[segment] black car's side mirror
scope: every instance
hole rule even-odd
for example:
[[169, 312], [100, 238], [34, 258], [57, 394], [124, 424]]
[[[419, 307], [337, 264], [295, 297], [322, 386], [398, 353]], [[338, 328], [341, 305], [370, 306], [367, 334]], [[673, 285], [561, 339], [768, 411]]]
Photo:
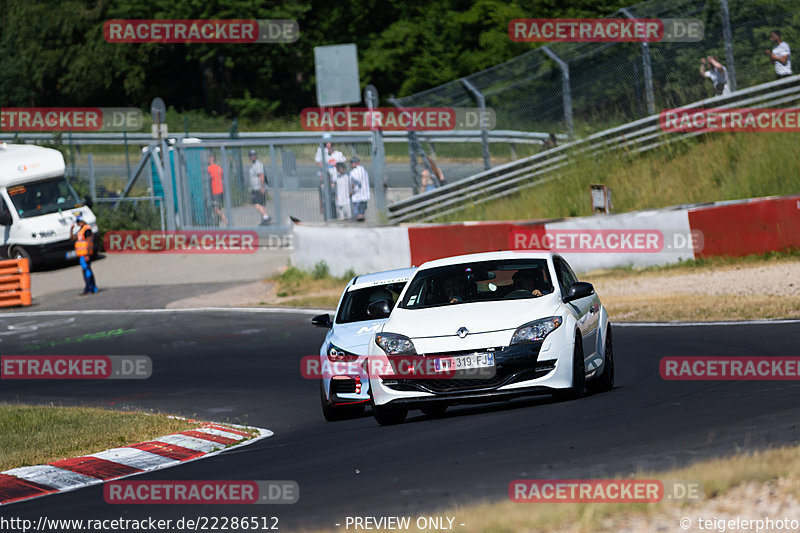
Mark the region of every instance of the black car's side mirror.
[[0, 214], [0, 225], [4, 226], [8, 226], [12, 225], [13, 222], [12, 217], [10, 212], [6, 210], [1, 213]]
[[324, 314], [313, 317], [311, 321], [312, 325], [319, 327], [330, 328], [332, 327], [331, 319], [329, 314]]
[[385, 300], [381, 300], [370, 303], [367, 308], [367, 316], [374, 319], [385, 318], [389, 317], [391, 313], [391, 306], [389, 301]]
[[563, 301], [566, 303], [586, 297], [591, 296], [595, 292], [592, 284], [587, 282], [574, 282], [571, 286], [567, 294], [563, 297]]

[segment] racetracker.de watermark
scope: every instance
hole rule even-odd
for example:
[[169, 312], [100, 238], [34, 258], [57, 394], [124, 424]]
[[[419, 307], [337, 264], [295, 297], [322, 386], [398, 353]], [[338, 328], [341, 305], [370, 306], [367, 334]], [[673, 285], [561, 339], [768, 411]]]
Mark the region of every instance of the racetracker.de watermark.
[[708, 357], [663, 357], [659, 363], [659, 371], [662, 379], [667, 380], [800, 380], [800, 357], [721, 356], [710, 356]]
[[112, 231], [105, 233], [103, 240], [104, 250], [108, 253], [163, 253], [186, 254], [248, 254], [255, 253], [259, 247], [259, 241], [258, 234], [254, 231], [211, 231], [195, 230], [162, 232], [158, 231], [140, 231]]
[[160, 481], [119, 481], [107, 483], [104, 487], [104, 500], [110, 504], [295, 504], [299, 499], [299, 486], [296, 481], [288, 480], [191, 480], [164, 480]]
[[301, 113], [301, 127], [307, 131], [349, 131], [372, 130], [395, 131], [438, 131], [494, 129], [496, 122], [496, 115], [494, 110], [490, 108], [483, 110], [476, 108], [426, 107], [390, 108], [386, 107], [374, 108], [337, 108], [304, 108]]
[[40, 380], [73, 379], [146, 379], [152, 375], [152, 362], [149, 356], [143, 355], [115, 356], [34, 356], [9, 355], [0, 357], [0, 379], [7, 380]]
[[27, 108], [0, 108], [0, 131], [21, 132], [89, 132], [112, 131], [136, 131], [141, 129], [143, 124], [143, 115], [141, 110], [136, 108], [64, 107], [29, 107]]
[[700, 230], [685, 231], [679, 230], [672, 231], [649, 229], [555, 229], [515, 227], [511, 229], [509, 246], [513, 250], [548, 250], [564, 253], [649, 253], [702, 251], [704, 243], [703, 234]]
[[318, 356], [306, 356], [301, 359], [301, 375], [307, 379], [330, 379], [339, 376], [348, 376], [365, 375], [370, 378], [391, 379], [433, 380], [448, 379], [490, 379], [495, 376], [496, 370], [493, 353], [476, 353], [456, 357], [443, 355], [439, 356], [434, 355], [416, 356], [412, 355], [359, 357], [352, 361], [337, 361], [323, 360]]
[[104, 23], [103, 32], [105, 40], [110, 43], [130, 43], [197, 44], [201, 43], [214, 44], [286, 43], [296, 42], [299, 38], [299, 24], [293, 19], [266, 19], [262, 20], [248, 19], [223, 20], [207, 19], [177, 20], [112, 19]]
[[554, 18], [556, 19], [514, 19], [509, 22], [508, 33], [511, 40], [518, 42], [698, 42], [703, 40], [704, 30], [703, 20], [687, 18], [663, 19], [638, 19], [614, 18], [594, 19], [590, 18], [580, 19]]
[[738, 109], [670, 109], [659, 112], [659, 124], [662, 130], [668, 132], [800, 132], [800, 108], [770, 109], [759, 109], [742, 108]]
[[694, 480], [623, 479], [516, 479], [509, 484], [508, 493], [510, 500], [517, 503], [655, 503], [663, 501], [679, 502], [692, 501], [701, 501], [704, 497], [704, 490], [701, 482]]

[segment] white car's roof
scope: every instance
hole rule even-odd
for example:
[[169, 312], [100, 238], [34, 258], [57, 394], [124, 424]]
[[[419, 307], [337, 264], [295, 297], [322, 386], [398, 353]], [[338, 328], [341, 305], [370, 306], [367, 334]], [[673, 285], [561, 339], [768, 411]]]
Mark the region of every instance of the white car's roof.
[[552, 252], [540, 251], [498, 251], [496, 252], [489, 252], [469, 254], [449, 257], [430, 261], [420, 265], [419, 269], [425, 269], [466, 263], [486, 261], [516, 259], [549, 259], [556, 255]]
[[353, 279], [351, 284], [347, 289], [348, 291], [372, 286], [385, 285], [392, 283], [407, 282], [417, 269], [412, 267], [379, 272], [357, 276]]

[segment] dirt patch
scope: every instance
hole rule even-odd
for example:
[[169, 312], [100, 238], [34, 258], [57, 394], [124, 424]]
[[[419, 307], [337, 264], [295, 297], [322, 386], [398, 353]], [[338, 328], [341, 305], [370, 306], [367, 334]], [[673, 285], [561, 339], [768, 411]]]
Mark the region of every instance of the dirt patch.
[[800, 317], [800, 260], [783, 260], [772, 262], [746, 263], [727, 266], [701, 267], [661, 271], [597, 271], [586, 274], [584, 278], [595, 285], [596, 289], [613, 320], [636, 321], [667, 320], [720, 320]]

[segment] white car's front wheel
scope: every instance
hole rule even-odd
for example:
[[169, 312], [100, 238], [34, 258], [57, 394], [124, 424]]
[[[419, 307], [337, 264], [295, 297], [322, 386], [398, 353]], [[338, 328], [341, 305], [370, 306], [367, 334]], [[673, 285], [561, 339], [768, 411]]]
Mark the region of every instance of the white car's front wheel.
[[580, 398], [586, 396], [587, 390], [585, 371], [585, 364], [582, 346], [582, 342], [579, 336], [575, 340], [572, 364], [572, 387], [568, 389], [560, 390], [553, 393], [554, 397], [559, 400], [568, 400]]
[[380, 425], [392, 425], [402, 423], [407, 416], [409, 410], [405, 407], [399, 407], [388, 405], [379, 405], [375, 404], [373, 407], [373, 413], [376, 420]]
[[593, 382], [596, 392], [604, 392], [612, 390], [614, 386], [615, 370], [614, 362], [613, 345], [611, 325], [607, 326], [606, 334], [604, 356], [603, 374], [595, 380]]
[[333, 422], [356, 417], [360, 415], [364, 412], [364, 403], [359, 404], [340, 406], [335, 406], [330, 403], [327, 398], [321, 381], [320, 386], [320, 398], [323, 415], [326, 421]]

